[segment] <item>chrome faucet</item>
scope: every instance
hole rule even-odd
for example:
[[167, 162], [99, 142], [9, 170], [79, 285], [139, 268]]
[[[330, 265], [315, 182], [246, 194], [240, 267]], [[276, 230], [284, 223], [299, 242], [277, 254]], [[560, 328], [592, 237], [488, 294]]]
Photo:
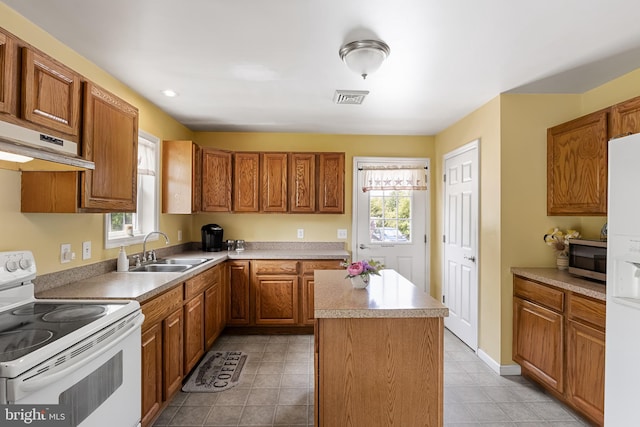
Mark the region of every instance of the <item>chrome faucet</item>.
[[158, 234], [164, 236], [167, 245], [168, 244], [170, 243], [168, 236], [164, 233], [160, 231], [152, 231], [145, 235], [143, 242], [143, 246], [142, 259], [143, 262], [155, 260], [155, 253], [151, 256], [148, 259], [146, 249], [146, 244], [148, 237], [152, 235], [153, 234]]

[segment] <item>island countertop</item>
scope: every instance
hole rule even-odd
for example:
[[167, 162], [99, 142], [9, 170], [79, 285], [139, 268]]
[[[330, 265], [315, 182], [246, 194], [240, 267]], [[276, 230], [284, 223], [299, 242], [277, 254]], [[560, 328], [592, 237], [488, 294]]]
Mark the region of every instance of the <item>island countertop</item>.
[[408, 318], [431, 317], [448, 317], [448, 308], [441, 303], [424, 292], [394, 270], [386, 269], [380, 272], [380, 276], [371, 276], [370, 284], [364, 289], [357, 289], [353, 288], [344, 270], [317, 270], [314, 275], [314, 314], [316, 318]]

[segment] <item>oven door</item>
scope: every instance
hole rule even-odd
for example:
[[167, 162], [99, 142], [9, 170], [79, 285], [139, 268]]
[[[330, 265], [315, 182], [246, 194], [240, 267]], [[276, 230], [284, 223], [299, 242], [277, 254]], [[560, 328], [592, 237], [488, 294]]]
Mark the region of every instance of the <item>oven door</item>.
[[62, 404], [68, 407], [72, 427], [111, 427], [115, 426], [130, 427], [139, 425], [141, 414], [141, 327], [144, 316], [139, 311], [121, 320], [14, 379], [7, 380], [7, 395], [9, 404]]

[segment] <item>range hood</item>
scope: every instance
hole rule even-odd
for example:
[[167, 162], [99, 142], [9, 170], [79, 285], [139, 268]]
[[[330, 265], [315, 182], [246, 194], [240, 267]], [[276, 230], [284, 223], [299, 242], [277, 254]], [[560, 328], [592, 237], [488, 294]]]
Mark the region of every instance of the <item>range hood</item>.
[[78, 150], [77, 143], [19, 126], [8, 122], [0, 121], [0, 151], [27, 157], [34, 159], [23, 163], [17, 163], [0, 160], [0, 168], [30, 171], [50, 171], [95, 169], [95, 164], [77, 155]]

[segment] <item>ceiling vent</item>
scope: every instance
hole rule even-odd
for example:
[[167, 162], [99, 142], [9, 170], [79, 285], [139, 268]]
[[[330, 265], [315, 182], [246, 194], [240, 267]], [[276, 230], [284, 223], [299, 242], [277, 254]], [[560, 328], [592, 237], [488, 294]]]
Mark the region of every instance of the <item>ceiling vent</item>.
[[362, 104], [364, 99], [369, 93], [369, 91], [354, 91], [336, 90], [334, 97], [334, 102], [337, 104]]

